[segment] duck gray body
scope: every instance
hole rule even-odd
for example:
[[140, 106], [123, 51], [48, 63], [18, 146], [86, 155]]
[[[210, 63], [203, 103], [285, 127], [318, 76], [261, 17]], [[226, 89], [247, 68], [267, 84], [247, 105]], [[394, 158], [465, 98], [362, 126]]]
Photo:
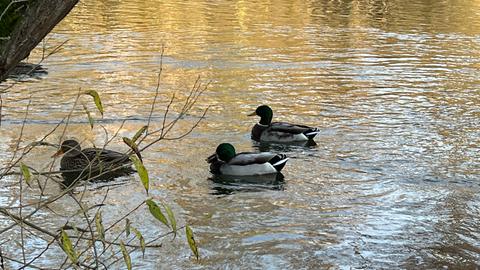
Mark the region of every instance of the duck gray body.
[[270, 142], [293, 142], [313, 140], [316, 134], [319, 132], [317, 128], [315, 128], [303, 125], [297, 125], [284, 122], [273, 122], [268, 125], [264, 125], [259, 123], [255, 124], [252, 129], [251, 136], [252, 139], [259, 142], [261, 141]]
[[236, 154], [233, 147], [229, 144], [220, 144], [217, 148], [216, 153], [207, 158], [207, 161], [210, 165], [210, 170], [213, 174], [234, 175], [257, 175], [278, 173], [283, 169], [288, 159], [285, 154], [278, 154], [267, 152], [258, 153], [248, 152], [244, 152]]
[[263, 105], [257, 108], [255, 112], [249, 115], [257, 115], [261, 117], [260, 122], [254, 125], [251, 132], [251, 138], [256, 141], [261, 142], [295, 142], [312, 140], [319, 133], [319, 129], [305, 125], [286, 123], [288, 122], [272, 122], [273, 113], [270, 107]]

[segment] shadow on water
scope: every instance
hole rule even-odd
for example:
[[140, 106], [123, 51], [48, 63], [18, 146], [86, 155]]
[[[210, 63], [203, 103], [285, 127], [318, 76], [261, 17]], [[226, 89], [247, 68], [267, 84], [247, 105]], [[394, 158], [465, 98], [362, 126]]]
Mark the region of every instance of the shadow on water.
[[[62, 170], [61, 174], [62, 178], [61, 184], [62, 188], [68, 188], [77, 183], [78, 182], [87, 182], [91, 184], [101, 183], [105, 186], [112, 185], [117, 185], [116, 179], [136, 173], [129, 163], [127, 166], [121, 166], [113, 170], [101, 172], [102, 171], [90, 171], [90, 172], [85, 169], [67, 170]], [[120, 181], [120, 185], [122, 184]]]
[[317, 145], [318, 144], [314, 141], [311, 140], [307, 141], [283, 143], [257, 142], [254, 143], [253, 147], [259, 151], [262, 152], [287, 152], [294, 151], [300, 149], [314, 149]]
[[212, 185], [213, 195], [228, 195], [239, 192], [256, 192], [268, 190], [284, 190], [284, 175], [280, 173], [275, 174], [264, 175], [246, 176], [235, 176], [219, 175], [215, 175], [209, 178], [213, 183]]
[[48, 71], [42, 65], [23, 62], [21, 62], [12, 70], [9, 76], [10, 79], [21, 81], [29, 78], [40, 79], [47, 75]]

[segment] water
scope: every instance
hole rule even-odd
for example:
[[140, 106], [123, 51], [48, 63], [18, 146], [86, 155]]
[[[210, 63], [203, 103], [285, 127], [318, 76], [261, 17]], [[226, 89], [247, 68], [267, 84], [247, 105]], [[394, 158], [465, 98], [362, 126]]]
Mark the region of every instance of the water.
[[[32, 101], [23, 135], [25, 144], [40, 139], [70, 112], [77, 92], [94, 89], [100, 93], [105, 107], [105, 119], [100, 121], [90, 98], [81, 98], [97, 120], [97, 126], [91, 130], [81, 105], [76, 108], [66, 133], [83, 141], [83, 145], [103, 145], [106, 136], [101, 124], [111, 136], [119, 129], [123, 120], [129, 119], [109, 148], [125, 150], [120, 136], [131, 136], [146, 122], [154, 95], [162, 48], [165, 47], [158, 108], [153, 125], [159, 126], [168, 100], [174, 92], [183, 99], [199, 75], [202, 83], [212, 82], [194, 109], [178, 126], [185, 131], [196, 121], [205, 107], [211, 105], [206, 118], [194, 132], [180, 141], [163, 141], [144, 152], [145, 163], [152, 179], [151, 197], [170, 203], [181, 224], [191, 223], [200, 246], [201, 261], [193, 260], [184, 238], [163, 240], [163, 248], [148, 251], [143, 261], [139, 252], [132, 254], [137, 267], [165, 269], [290, 269], [425, 268], [474, 269], [480, 266], [480, 197], [480, 1], [438, 1], [237, 1], [165, 1], [82, 1], [52, 32], [47, 43], [50, 49], [68, 39], [60, 52], [49, 57], [43, 64], [49, 73], [18, 84], [3, 95], [3, 111], [0, 151], [3, 164], [11, 158], [30, 96]], [[267, 179], [260, 183], [212, 182], [205, 159], [220, 142], [232, 142], [240, 151], [267, 150], [285, 153], [291, 158], [284, 170], [284, 179]], [[274, 119], [314, 125], [321, 129], [316, 146], [282, 145], [257, 145], [250, 140], [249, 131], [257, 119], [245, 116], [261, 104], [269, 104], [274, 110]], [[137, 177], [131, 176], [110, 190], [103, 218], [114, 220], [146, 198]], [[148, 236], [153, 236], [165, 230], [143, 209], [130, 220]], [[24, 162], [38, 169], [48, 169], [54, 149], [43, 147], [31, 152]], [[16, 188], [1, 188], [1, 206], [17, 204]], [[94, 186], [85, 194], [91, 205], [102, 200], [105, 189]], [[66, 198], [56, 204], [56, 211], [70, 213], [77, 208]], [[38, 215], [36, 219], [59, 226], [48, 211]], [[40, 261], [44, 266], [57, 259], [48, 253]], [[57, 143], [62, 132], [55, 132], [48, 141]], [[40, 47], [30, 57], [35, 62], [41, 55]], [[31, 246], [41, 250], [45, 243], [32, 241]], [[16, 246], [10, 242], [5, 252], [15, 253]], [[51, 194], [59, 190], [53, 183], [50, 187]], [[19, 180], [11, 175], [9, 184]]]

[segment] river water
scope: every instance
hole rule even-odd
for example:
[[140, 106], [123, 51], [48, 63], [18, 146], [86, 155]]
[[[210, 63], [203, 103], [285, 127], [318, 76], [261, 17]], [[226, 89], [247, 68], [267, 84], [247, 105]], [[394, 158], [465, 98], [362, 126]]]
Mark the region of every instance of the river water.
[[[90, 98], [80, 98], [98, 121], [92, 130], [80, 104], [73, 111], [65, 136], [80, 139], [84, 146], [103, 145], [106, 130], [111, 137], [120, 127], [119, 137], [108, 146], [113, 149], [126, 151], [120, 136], [131, 136], [146, 123], [155, 93], [160, 60], [164, 60], [153, 126], [159, 126], [169, 98], [175, 92], [180, 99], [185, 98], [199, 75], [201, 84], [210, 84], [193, 109], [178, 125], [177, 135], [198, 121], [204, 108], [211, 106], [206, 117], [190, 135], [179, 141], [162, 141], [144, 152], [144, 161], [152, 179], [151, 196], [171, 205], [181, 224], [190, 223], [200, 247], [201, 261], [194, 260], [182, 233], [176, 240], [164, 239], [162, 248], [148, 251], [143, 260], [140, 251], [132, 254], [134, 266], [144, 269], [454, 269], [477, 269], [480, 264], [480, 1], [445, 0], [437, 1], [280, 1], [107, 1], [81, 1], [47, 38], [46, 52], [65, 41], [60, 51], [48, 57], [42, 64], [49, 73], [25, 79], [2, 95], [1, 157], [3, 165], [10, 159], [22, 126], [27, 105], [31, 99], [23, 135], [23, 144], [40, 139], [71, 111], [78, 91], [97, 90], [102, 99], [106, 114], [101, 120]], [[284, 178], [258, 183], [221, 183], [213, 181], [204, 160], [220, 142], [231, 142], [240, 151], [268, 150], [287, 154], [290, 158], [283, 172]], [[274, 109], [274, 119], [318, 126], [321, 131], [314, 146], [292, 145], [257, 145], [250, 140], [249, 131], [258, 118], [247, 117], [259, 104], [268, 104]], [[117, 218], [147, 197], [136, 175], [118, 180], [120, 184], [110, 190], [103, 215], [105, 220]], [[165, 230], [144, 208], [130, 220], [147, 236], [152, 237]], [[54, 149], [40, 146], [26, 157], [25, 163], [39, 169], [48, 169]], [[15, 188], [1, 188], [0, 201], [2, 206], [18, 204]], [[90, 203], [102, 201], [105, 189], [91, 187], [85, 196]], [[75, 205], [66, 199], [56, 204], [56, 214], [75, 210]], [[37, 216], [46, 224], [57, 224], [52, 213], [46, 210]], [[51, 266], [58, 255], [46, 253], [38, 265]], [[38, 253], [47, 243], [31, 240], [32, 254]], [[29, 58], [37, 62], [43, 53], [40, 45]], [[2, 250], [14, 255], [16, 246], [9, 241]], [[59, 129], [47, 141], [57, 144], [62, 134]], [[19, 178], [11, 176], [5, 180], [15, 184]], [[0, 239], [15, 238], [14, 232]]]

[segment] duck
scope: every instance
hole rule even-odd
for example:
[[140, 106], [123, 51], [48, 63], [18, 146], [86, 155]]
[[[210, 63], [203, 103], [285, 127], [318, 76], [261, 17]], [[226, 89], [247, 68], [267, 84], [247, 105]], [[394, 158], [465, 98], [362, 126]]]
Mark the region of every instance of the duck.
[[282, 170], [288, 160], [287, 156], [284, 154], [278, 154], [267, 152], [256, 153], [252, 152], [246, 152], [236, 153], [234, 146], [229, 143], [220, 143], [216, 149], [215, 153], [208, 157], [207, 161], [210, 165], [210, 170], [212, 174], [217, 175], [247, 176], [250, 175], [258, 175], [277, 174]]
[[120, 176], [127, 175], [134, 172], [128, 155], [112, 150], [100, 148], [88, 148], [82, 149], [79, 143], [76, 140], [70, 139], [62, 142], [58, 151], [52, 155], [52, 158], [62, 156], [60, 163], [60, 171], [64, 180], [64, 185], [69, 186], [76, 181], [89, 179], [96, 180], [112, 180], [112, 179]]
[[252, 127], [251, 137], [254, 141], [261, 142], [276, 142], [285, 143], [292, 142], [313, 141], [313, 138], [321, 131], [317, 128], [304, 125], [294, 124], [283, 122], [272, 122], [273, 112], [271, 108], [267, 105], [261, 105], [252, 113], [247, 116], [260, 116], [260, 121]]

